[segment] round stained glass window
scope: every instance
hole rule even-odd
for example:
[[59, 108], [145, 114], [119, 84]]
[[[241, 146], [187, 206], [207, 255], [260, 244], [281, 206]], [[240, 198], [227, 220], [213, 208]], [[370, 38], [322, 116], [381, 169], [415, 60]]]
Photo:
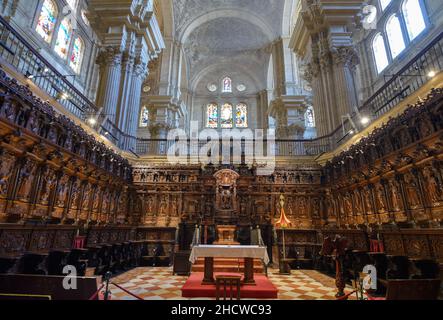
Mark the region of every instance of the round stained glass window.
[[246, 90], [246, 86], [243, 84], [241, 84], [237, 86], [237, 90], [241, 92], [244, 92]]
[[209, 84], [207, 87], [210, 92], [215, 92], [217, 90], [217, 86], [214, 84]]

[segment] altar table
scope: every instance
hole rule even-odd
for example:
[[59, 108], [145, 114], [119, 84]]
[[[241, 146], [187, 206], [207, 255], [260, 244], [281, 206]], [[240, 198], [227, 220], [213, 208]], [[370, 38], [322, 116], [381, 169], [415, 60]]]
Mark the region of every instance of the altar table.
[[245, 262], [244, 271], [244, 284], [255, 284], [254, 275], [254, 259], [261, 259], [266, 265], [270, 262], [266, 247], [254, 246], [228, 245], [198, 245], [200, 246], [193, 246], [189, 261], [194, 264], [198, 258], [204, 258], [205, 260], [203, 284], [214, 284], [214, 258], [244, 258]]

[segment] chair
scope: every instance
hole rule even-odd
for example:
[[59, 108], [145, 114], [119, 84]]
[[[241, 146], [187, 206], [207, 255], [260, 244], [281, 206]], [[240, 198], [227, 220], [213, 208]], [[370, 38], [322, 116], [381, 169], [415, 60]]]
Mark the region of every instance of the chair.
[[230, 295], [230, 300], [233, 300], [234, 296], [233, 286], [234, 287], [236, 288], [236, 299], [240, 301], [241, 295], [241, 276], [237, 276], [219, 275], [221, 276], [216, 276], [216, 299], [220, 301], [221, 286], [223, 286], [223, 294], [224, 300], [227, 300], [227, 288], [229, 285], [230, 289], [229, 293]]

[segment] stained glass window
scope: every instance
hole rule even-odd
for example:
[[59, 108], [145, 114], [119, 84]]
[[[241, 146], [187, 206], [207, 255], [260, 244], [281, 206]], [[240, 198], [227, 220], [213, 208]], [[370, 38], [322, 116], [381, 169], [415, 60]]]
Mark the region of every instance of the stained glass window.
[[54, 49], [55, 51], [61, 58], [66, 59], [68, 55], [69, 46], [71, 38], [72, 30], [72, 24], [69, 18], [65, 18], [61, 23], [59, 29], [57, 37], [56, 44]]
[[389, 62], [383, 37], [380, 33], [374, 37], [373, 44], [373, 48], [374, 58], [375, 60], [378, 73], [380, 73], [388, 66]]
[[388, 21], [386, 25], [386, 31], [388, 38], [389, 43], [391, 52], [393, 58], [396, 58], [405, 48], [406, 47], [402, 32], [399, 18], [395, 15], [393, 15]]
[[248, 126], [248, 120], [247, 115], [248, 117], [247, 105], [242, 103], [236, 106], [236, 127], [241, 128], [247, 128]]
[[145, 106], [144, 106], [141, 111], [140, 119], [140, 123], [139, 126], [142, 127], [148, 127], [149, 121], [149, 111], [147, 107]]
[[426, 29], [426, 25], [422, 9], [420, 5], [419, 0], [405, 0], [402, 9], [404, 17], [410, 40], [412, 41]]
[[83, 41], [80, 37], [76, 37], [78, 38], [75, 38], [71, 56], [70, 63], [71, 68], [77, 73], [79, 73], [81, 69], [81, 65], [83, 57], [84, 47]]
[[232, 93], [232, 82], [231, 78], [227, 77], [223, 79], [223, 84], [222, 82], [223, 86], [221, 87], [223, 87], [223, 91], [221, 92], [226, 93]]
[[217, 128], [218, 126], [218, 106], [215, 104], [209, 104], [207, 107], [207, 120], [206, 127], [211, 128]]
[[305, 123], [306, 127], [310, 128], [314, 128], [315, 126], [315, 119], [313, 107], [309, 107], [306, 112], [305, 117]]
[[231, 104], [226, 103], [226, 104], [223, 105], [221, 109], [221, 127], [224, 128], [232, 128], [233, 126], [233, 108]]
[[55, 26], [58, 13], [57, 7], [55, 3], [51, 0], [45, 0], [43, 3], [36, 27], [36, 31], [46, 42], [50, 43], [51, 41]]

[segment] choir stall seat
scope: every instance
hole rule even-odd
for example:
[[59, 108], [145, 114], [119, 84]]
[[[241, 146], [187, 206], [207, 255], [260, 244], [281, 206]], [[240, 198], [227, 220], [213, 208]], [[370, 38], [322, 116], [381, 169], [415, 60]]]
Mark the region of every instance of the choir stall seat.
[[440, 267], [438, 262], [434, 260], [429, 259], [411, 258], [410, 261], [410, 279], [439, 279], [440, 275]]
[[409, 279], [409, 258], [406, 256], [401, 256], [389, 255], [387, 256], [388, 262], [388, 268], [386, 274], [386, 278], [389, 279]]
[[71, 251], [67, 258], [67, 264], [75, 267], [77, 271], [77, 275], [80, 276], [85, 276], [89, 261], [88, 260], [88, 249], [75, 248], [71, 250]]
[[441, 281], [438, 279], [422, 279], [418, 280], [400, 279], [394, 280], [387, 280], [387, 292], [385, 297], [378, 297], [368, 294], [368, 300], [437, 300], [439, 294]]
[[46, 263], [47, 263], [47, 267], [48, 275], [63, 275], [63, 269], [68, 263], [68, 257], [70, 253], [70, 250], [56, 249], [54, 249], [49, 252]]
[[48, 275], [47, 266], [47, 259], [50, 253], [40, 252], [25, 252], [18, 262], [17, 272], [15, 272], [19, 274], [36, 275]]
[[23, 255], [20, 253], [13, 253], [9, 254], [4, 254], [0, 255], [0, 274], [11, 274], [16, 273], [16, 272], [19, 262]]

